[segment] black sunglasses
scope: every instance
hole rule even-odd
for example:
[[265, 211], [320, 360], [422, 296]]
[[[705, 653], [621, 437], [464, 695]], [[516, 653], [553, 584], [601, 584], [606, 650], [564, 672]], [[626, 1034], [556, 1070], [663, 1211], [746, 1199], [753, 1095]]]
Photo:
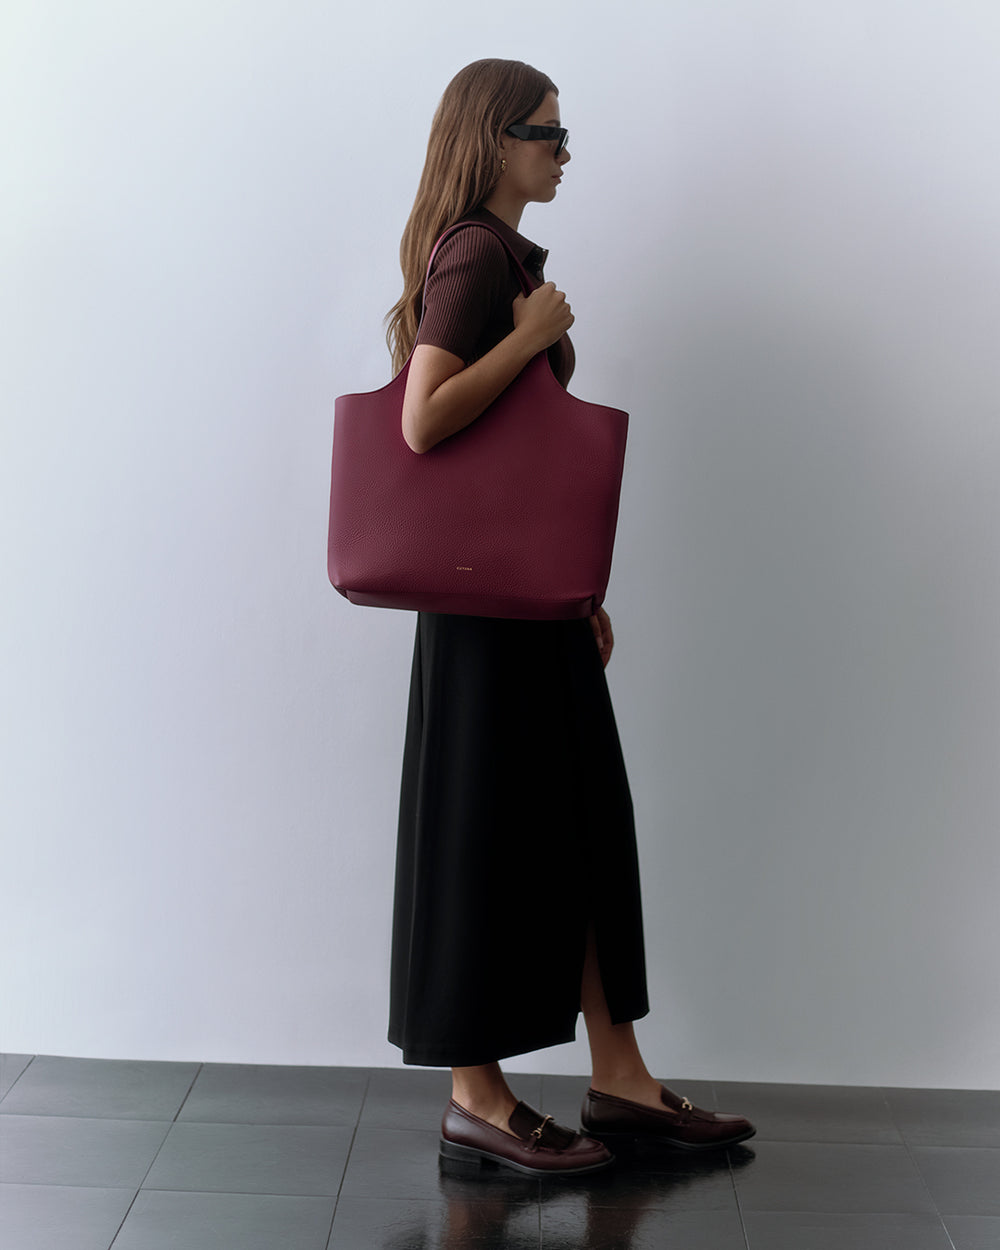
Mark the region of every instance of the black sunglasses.
[[565, 146], [568, 138], [568, 132], [565, 128], [552, 126], [521, 124], [516, 124], [508, 127], [506, 133], [514, 137], [524, 140], [555, 140], [557, 145], [553, 156], [558, 157]]

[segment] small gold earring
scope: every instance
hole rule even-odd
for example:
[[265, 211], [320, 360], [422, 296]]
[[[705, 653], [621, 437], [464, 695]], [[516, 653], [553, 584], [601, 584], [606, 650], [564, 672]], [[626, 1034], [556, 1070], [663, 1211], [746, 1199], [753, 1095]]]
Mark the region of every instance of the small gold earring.
[[505, 159], [501, 159], [501, 175], [505, 174], [507, 169], [507, 163]]

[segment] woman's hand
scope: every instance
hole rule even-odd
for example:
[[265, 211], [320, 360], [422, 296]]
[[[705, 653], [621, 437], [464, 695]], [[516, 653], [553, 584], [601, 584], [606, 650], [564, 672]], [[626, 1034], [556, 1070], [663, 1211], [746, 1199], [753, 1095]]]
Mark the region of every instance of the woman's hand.
[[590, 617], [590, 621], [601, 658], [603, 666], [607, 666], [614, 644], [614, 639], [610, 619], [604, 608], [600, 607], [595, 615]]
[[468, 366], [460, 357], [440, 347], [419, 343], [412, 354], [402, 408], [402, 433], [410, 449], [421, 454], [471, 423], [493, 402], [535, 356], [560, 338], [574, 321], [564, 294], [550, 282], [532, 291], [527, 298], [520, 294], [513, 304], [514, 329], [483, 357]]
[[574, 318], [564, 293], [557, 290], [553, 282], [546, 282], [534, 290], [526, 297], [519, 293], [513, 302], [512, 309], [515, 330], [535, 345], [536, 353], [547, 348], [559, 340], [573, 324]]

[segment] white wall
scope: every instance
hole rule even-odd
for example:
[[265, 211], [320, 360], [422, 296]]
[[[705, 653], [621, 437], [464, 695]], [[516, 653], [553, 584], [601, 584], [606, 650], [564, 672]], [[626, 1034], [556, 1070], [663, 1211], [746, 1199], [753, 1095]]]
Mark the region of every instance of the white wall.
[[[380, 319], [398, 294], [397, 244], [419, 174], [430, 116], [449, 76], [484, 54], [530, 59], [558, 82], [574, 158], [555, 206], [529, 208], [521, 227], [552, 250], [548, 273], [568, 291], [577, 315], [577, 393], [633, 412], [616, 567], [609, 598], [619, 643], [609, 671], [639, 819], [653, 1014], [639, 1027], [651, 1065], [666, 1076], [970, 1087], [1000, 1085], [1000, 1009], [996, 995], [1000, 707], [998, 317], [1000, 313], [999, 10], [985, 0], [618, 4], [534, 5], [276, 3], [175, 0], [172, 5], [7, 1], [0, 31], [3, 173], [2, 389], [3, 714], [0, 1049], [113, 1057], [394, 1065], [399, 1054], [384, 1041], [395, 810], [413, 618], [351, 607], [325, 583], [326, 498], [333, 396], [387, 380]], [[512, 1062], [520, 1070], [586, 1071], [581, 1042]]]

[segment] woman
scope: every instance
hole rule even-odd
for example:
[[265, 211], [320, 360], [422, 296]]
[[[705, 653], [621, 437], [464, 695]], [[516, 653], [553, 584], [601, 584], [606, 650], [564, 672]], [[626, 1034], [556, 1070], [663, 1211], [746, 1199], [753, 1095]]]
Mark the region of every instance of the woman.
[[[637, 859], [629, 788], [603, 670], [614, 646], [610, 621], [602, 608], [589, 622], [507, 620], [421, 613], [418, 617], [403, 765], [396, 875], [389, 1040], [402, 1048], [404, 1063], [452, 1067], [453, 1095], [442, 1124], [442, 1155], [498, 1162], [528, 1173], [578, 1173], [602, 1168], [613, 1159], [604, 1143], [644, 1136], [691, 1148], [728, 1145], [754, 1133], [747, 1121], [700, 1111], [658, 1084], [644, 1066], [631, 1023], [648, 1012]], [[415, 453], [424, 454], [474, 421], [541, 350], [565, 387], [575, 359], [567, 333], [574, 319], [564, 294], [542, 276], [546, 253], [517, 232], [525, 204], [554, 200], [569, 157], [555, 87], [545, 75], [519, 61], [483, 60], [465, 67], [447, 87], [432, 124], [425, 168], [400, 248], [405, 292], [390, 314], [388, 337], [397, 371], [412, 353], [402, 413], [403, 436]], [[519, 1103], [504, 1079], [499, 1059], [572, 1040], [582, 1007], [593, 1061], [592, 1085], [583, 1102], [584, 1137]], [[492, 225], [539, 283], [525, 298], [501, 240], [473, 223]], [[470, 223], [441, 244], [425, 284], [427, 263], [438, 236], [459, 221]]]

